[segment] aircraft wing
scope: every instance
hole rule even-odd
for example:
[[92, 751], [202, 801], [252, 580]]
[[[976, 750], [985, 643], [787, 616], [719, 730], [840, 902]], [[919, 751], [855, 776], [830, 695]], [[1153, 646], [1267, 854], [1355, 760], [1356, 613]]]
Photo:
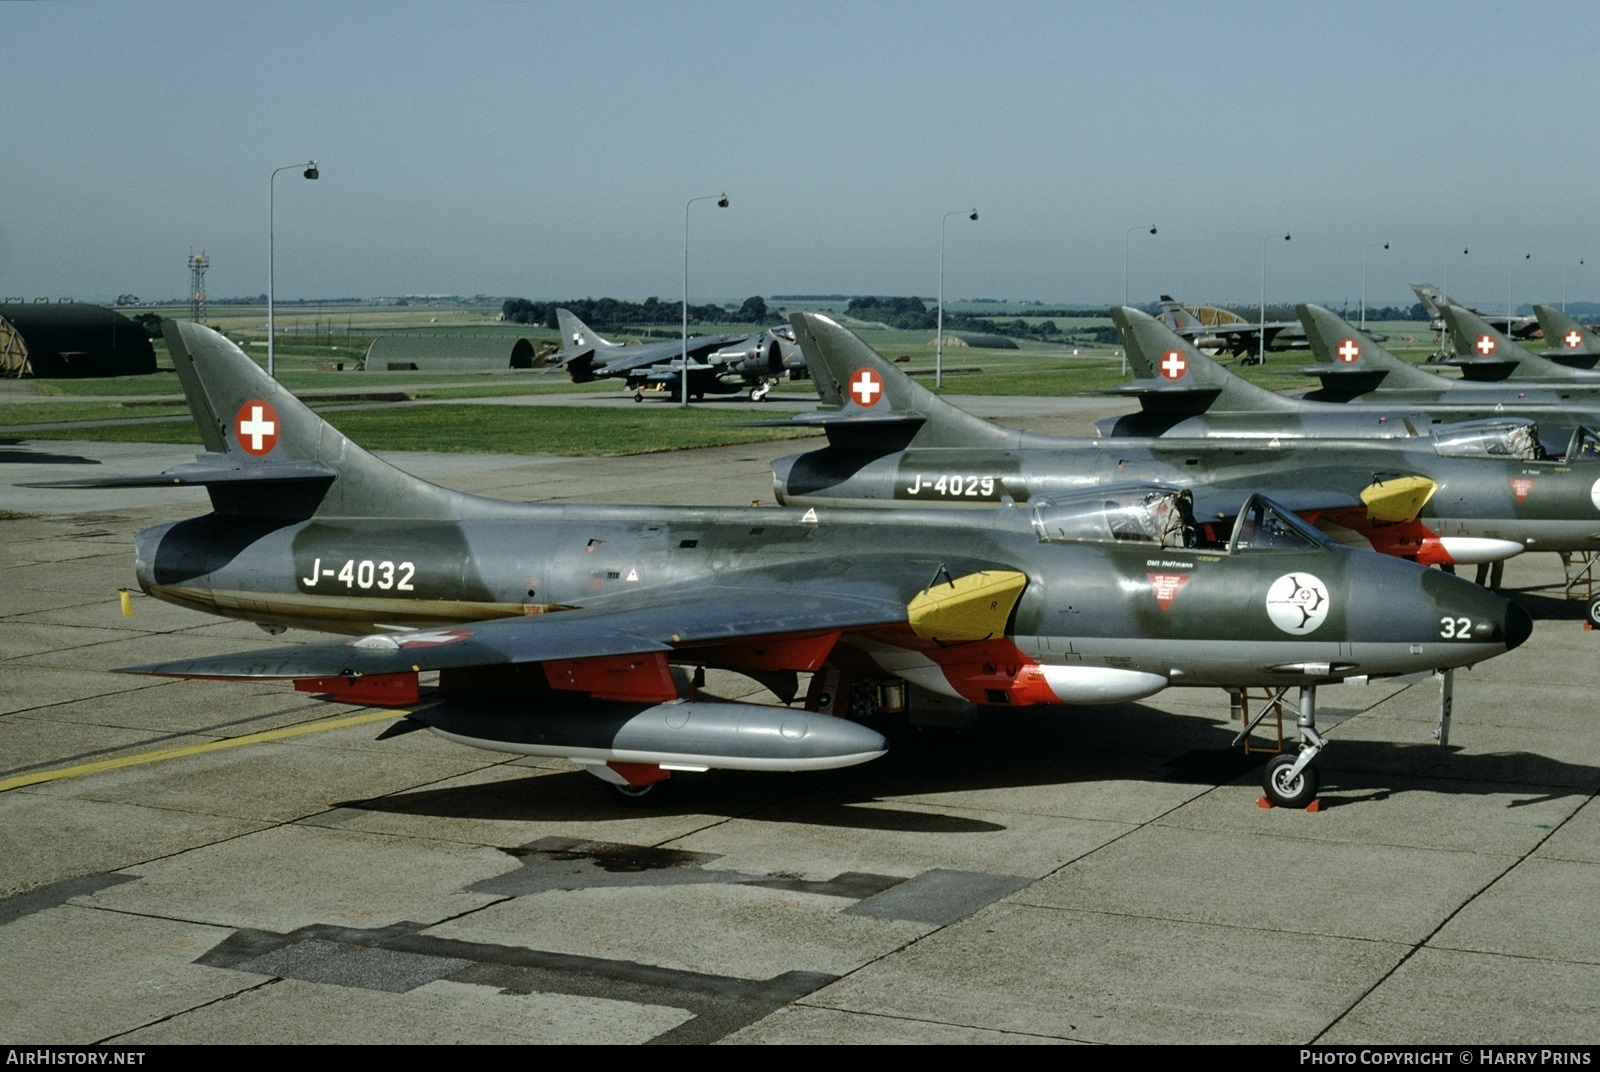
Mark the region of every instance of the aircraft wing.
[[[366, 636], [122, 668], [121, 672], [181, 677], [260, 678], [344, 678], [654, 654], [699, 647], [749, 644], [905, 625], [910, 602], [934, 581], [928, 564], [904, 563], [888, 556], [861, 555], [828, 574], [828, 563], [807, 562], [804, 567], [724, 573], [717, 581], [641, 590], [603, 599], [590, 606], [560, 612]], [[951, 563], [950, 571], [958, 577], [974, 570]]]
[[[682, 340], [664, 340], [660, 342], [645, 343], [607, 352], [605, 356], [612, 359], [595, 371], [597, 376], [615, 376], [644, 366], [674, 362], [682, 358], [684, 347]], [[737, 335], [693, 336], [688, 341], [687, 351], [690, 360], [699, 360], [710, 353], [750, 337]]]

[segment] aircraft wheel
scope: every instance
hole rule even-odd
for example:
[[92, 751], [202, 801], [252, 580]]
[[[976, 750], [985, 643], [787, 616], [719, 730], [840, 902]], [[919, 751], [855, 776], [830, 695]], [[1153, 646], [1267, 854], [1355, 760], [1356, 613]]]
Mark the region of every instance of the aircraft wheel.
[[1263, 786], [1268, 799], [1276, 806], [1288, 808], [1304, 808], [1314, 799], [1319, 788], [1319, 780], [1315, 764], [1309, 764], [1292, 780], [1285, 777], [1288, 770], [1296, 761], [1299, 756], [1289, 753], [1281, 753], [1267, 762], [1263, 776]]
[[625, 785], [618, 785], [608, 782], [604, 783], [605, 790], [613, 802], [624, 807], [643, 809], [662, 806], [671, 795], [671, 778], [662, 780], [639, 786]]
[[633, 400], [637, 403], [641, 403], [644, 397], [642, 392], [636, 392], [633, 397]]
[[1597, 596], [1588, 603], [1586, 610], [1586, 616], [1588, 623], [1598, 629], [1600, 629], [1600, 596]]

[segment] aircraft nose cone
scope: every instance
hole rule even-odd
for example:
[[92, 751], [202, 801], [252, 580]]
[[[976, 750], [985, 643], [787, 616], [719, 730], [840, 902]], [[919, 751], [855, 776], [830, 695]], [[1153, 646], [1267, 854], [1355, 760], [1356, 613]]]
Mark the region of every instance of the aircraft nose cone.
[[1528, 612], [1518, 604], [1508, 601], [1504, 624], [1505, 645], [1508, 651], [1522, 645], [1531, 635], [1533, 624], [1532, 619]]

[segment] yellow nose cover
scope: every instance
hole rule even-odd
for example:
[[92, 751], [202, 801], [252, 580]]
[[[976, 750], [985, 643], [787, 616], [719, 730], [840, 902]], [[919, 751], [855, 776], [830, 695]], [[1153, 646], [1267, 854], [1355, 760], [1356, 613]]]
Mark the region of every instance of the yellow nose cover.
[[930, 586], [912, 599], [907, 607], [909, 623], [918, 637], [945, 643], [957, 643], [980, 640], [1003, 635], [1008, 618], [1026, 583], [1026, 574], [1014, 571], [981, 571]]
[[1379, 523], [1399, 523], [1413, 520], [1438, 488], [1431, 479], [1420, 476], [1405, 476], [1375, 483], [1362, 490], [1360, 497], [1367, 507], [1369, 520]]

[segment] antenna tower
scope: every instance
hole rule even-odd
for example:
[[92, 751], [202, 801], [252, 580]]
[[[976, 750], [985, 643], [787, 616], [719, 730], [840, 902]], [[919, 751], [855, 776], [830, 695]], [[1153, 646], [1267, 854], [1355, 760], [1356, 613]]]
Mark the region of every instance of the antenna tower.
[[204, 323], [204, 315], [206, 307], [206, 299], [204, 277], [210, 260], [204, 250], [195, 255], [191, 248], [188, 263], [191, 279], [191, 319], [198, 323]]

